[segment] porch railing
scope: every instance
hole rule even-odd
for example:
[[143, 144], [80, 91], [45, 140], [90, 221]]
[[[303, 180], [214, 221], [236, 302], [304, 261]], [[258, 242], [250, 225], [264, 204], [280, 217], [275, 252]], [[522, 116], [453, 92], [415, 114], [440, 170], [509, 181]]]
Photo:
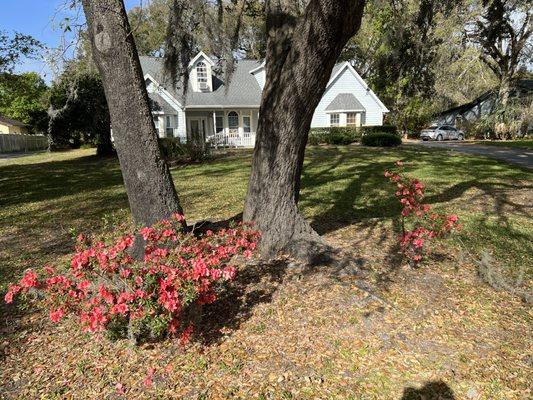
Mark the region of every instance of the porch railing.
[[248, 132], [240, 133], [234, 132], [236, 133], [218, 133], [208, 138], [209, 143], [214, 147], [232, 147], [253, 148], [255, 145], [255, 140], [256, 136], [255, 132]]

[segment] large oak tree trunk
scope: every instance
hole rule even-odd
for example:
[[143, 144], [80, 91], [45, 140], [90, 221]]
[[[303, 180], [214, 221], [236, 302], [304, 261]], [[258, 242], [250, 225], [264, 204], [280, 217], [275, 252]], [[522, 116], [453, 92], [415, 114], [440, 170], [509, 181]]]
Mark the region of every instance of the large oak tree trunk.
[[157, 136], [149, 106], [148, 97], [136, 48], [122, 0], [82, 0], [83, 6], [87, 22], [94, 60], [101, 76], [109, 108], [115, 146], [119, 159], [131, 210], [135, 222], [145, 225], [150, 225], [157, 221], [168, 217], [174, 212], [181, 212], [179, 200], [167, 166], [160, 153]]
[[507, 74], [502, 74], [502, 75], [500, 79], [500, 85], [498, 95], [498, 100], [499, 104], [503, 109], [507, 106], [510, 94], [511, 88], [511, 77]]
[[263, 92], [250, 180], [244, 211], [244, 220], [253, 221], [262, 232], [261, 252], [264, 257], [271, 257], [280, 252], [286, 252], [301, 258], [313, 257], [325, 248], [319, 236], [302, 216], [297, 207], [306, 144], [313, 114], [324, 92], [334, 66], [345, 44], [359, 30], [365, 0], [311, 0], [302, 15], [297, 16], [293, 9], [295, 1], [267, 1], [267, 27], [268, 37], [266, 61], [266, 82]]

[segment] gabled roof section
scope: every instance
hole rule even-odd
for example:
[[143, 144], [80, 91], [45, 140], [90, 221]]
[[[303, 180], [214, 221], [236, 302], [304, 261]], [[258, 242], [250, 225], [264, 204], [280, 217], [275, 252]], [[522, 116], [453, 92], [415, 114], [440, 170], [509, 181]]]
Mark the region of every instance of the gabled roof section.
[[332, 75], [327, 85], [328, 89], [335, 80], [343, 71], [347, 69], [353, 74], [363, 87], [365, 87], [367, 91], [370, 95], [377, 103], [381, 107], [384, 112], [389, 112], [389, 109], [385, 106], [374, 92], [370, 88], [367, 84], [352, 66], [349, 62], [344, 62], [335, 65], [332, 72]]
[[155, 92], [151, 92], [153, 93], [148, 93], [150, 105], [151, 110], [154, 111], [162, 112], [166, 114], [174, 114], [176, 111], [164, 98], [157, 93]]
[[254, 74], [264, 69], [265, 67], [265, 61], [263, 61], [259, 66], [249, 71], [252, 74]]
[[342, 111], [346, 112], [355, 111], [365, 111], [365, 108], [357, 99], [352, 93], [339, 93], [326, 108], [325, 111]]
[[15, 126], [24, 127], [28, 125], [24, 123], [23, 122], [5, 117], [4, 117], [0, 115], [0, 123], [10, 126]]
[[211, 58], [206, 55], [203, 51], [201, 51], [190, 61], [189, 65], [189, 68], [192, 68], [200, 58], [204, 58], [213, 68], [215, 65], [215, 64]]
[[260, 65], [260, 62], [253, 60], [240, 60], [235, 63], [235, 69], [228, 86], [223, 80], [224, 73], [213, 74], [213, 92], [193, 92], [190, 80], [185, 98], [183, 95], [183, 86], [179, 82], [177, 86], [172, 85], [170, 78], [165, 72], [163, 66], [163, 58], [157, 57], [140, 56], [140, 60], [144, 77], [150, 79], [157, 85], [168, 92], [179, 103], [187, 108], [199, 108], [206, 107], [213, 108], [244, 107], [259, 108], [261, 97], [261, 89], [254, 76], [248, 72]]

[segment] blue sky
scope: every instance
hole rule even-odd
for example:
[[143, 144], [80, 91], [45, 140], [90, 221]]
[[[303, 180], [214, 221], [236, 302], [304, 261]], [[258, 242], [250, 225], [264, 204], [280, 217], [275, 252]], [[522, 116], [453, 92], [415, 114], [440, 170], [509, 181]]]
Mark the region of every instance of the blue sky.
[[[57, 48], [61, 43], [63, 37], [68, 41], [72, 41], [73, 35], [63, 35], [60, 25], [65, 18], [74, 18], [79, 14], [78, 22], [83, 23], [84, 21], [83, 13], [79, 10], [70, 10], [63, 5], [69, 0], [0, 0], [0, 30], [4, 30], [10, 33], [17, 31], [21, 33], [31, 35], [51, 48]], [[48, 82], [53, 78], [50, 69], [43, 60], [26, 60], [16, 68], [16, 72], [34, 71], [42, 75], [44, 79]], [[141, 0], [125, 0], [126, 8], [129, 9], [140, 4]]]

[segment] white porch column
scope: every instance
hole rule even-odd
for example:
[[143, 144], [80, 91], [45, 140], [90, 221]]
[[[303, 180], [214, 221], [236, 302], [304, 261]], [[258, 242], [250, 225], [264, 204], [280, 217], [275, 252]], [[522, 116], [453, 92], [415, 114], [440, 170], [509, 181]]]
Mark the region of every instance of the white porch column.
[[346, 127], [347, 125], [347, 114], [346, 112], [343, 112], [339, 113], [339, 126], [342, 127]]

